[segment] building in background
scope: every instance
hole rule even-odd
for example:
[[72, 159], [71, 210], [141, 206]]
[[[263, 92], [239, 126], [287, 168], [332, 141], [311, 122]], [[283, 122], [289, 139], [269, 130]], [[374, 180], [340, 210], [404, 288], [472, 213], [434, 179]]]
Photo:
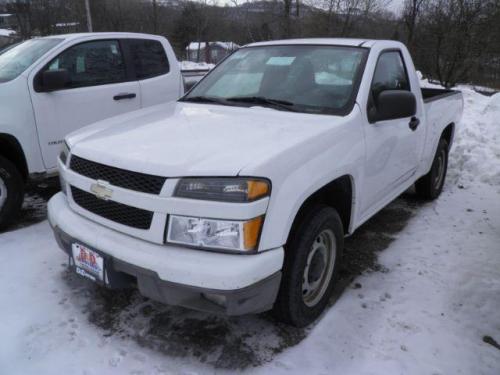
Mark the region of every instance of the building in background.
[[0, 54], [2, 50], [2, 49], [7, 46], [11, 44], [16, 42], [18, 40], [16, 32], [12, 30], [6, 29], [1, 29], [0, 27]]
[[188, 61], [199, 62], [203, 62], [212, 64], [216, 64], [229, 54], [239, 48], [240, 46], [233, 42], [225, 42], [216, 41], [212, 42], [191, 42], [186, 48], [186, 58]]
[[0, 11], [0, 29], [11, 29], [16, 30], [17, 28], [17, 19], [15, 15], [10, 13], [1, 13]]
[[[17, 29], [17, 19], [14, 14], [6, 13], [0, 13], [0, 51], [4, 47], [16, 41], [17, 34], [15, 30]], [[1, 12], [1, 7], [0, 10]]]
[[78, 22], [62, 22], [54, 24], [54, 27], [57, 33], [57, 34], [76, 33], [80, 31], [80, 23]]

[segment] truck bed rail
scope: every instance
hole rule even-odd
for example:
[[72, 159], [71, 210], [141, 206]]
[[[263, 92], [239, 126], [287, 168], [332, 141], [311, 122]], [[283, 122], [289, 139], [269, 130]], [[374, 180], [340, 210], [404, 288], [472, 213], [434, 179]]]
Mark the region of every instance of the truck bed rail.
[[434, 101], [448, 96], [455, 95], [460, 93], [460, 91], [448, 89], [430, 88], [421, 88], [421, 89], [423, 100], [426, 103]]

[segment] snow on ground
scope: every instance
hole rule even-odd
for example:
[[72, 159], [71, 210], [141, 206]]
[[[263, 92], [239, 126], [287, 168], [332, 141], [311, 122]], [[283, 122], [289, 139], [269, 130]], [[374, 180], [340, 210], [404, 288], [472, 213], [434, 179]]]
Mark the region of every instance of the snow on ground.
[[419, 201], [410, 190], [377, 215], [346, 241], [344, 264], [334, 298], [336, 302], [312, 328], [300, 330], [278, 324], [268, 315], [227, 318], [162, 305], [144, 298], [134, 291], [112, 292], [97, 287], [66, 271], [67, 260], [56, 244], [46, 221], [40, 221], [44, 211], [43, 202], [54, 190], [44, 186], [33, 189], [23, 211], [23, 222], [8, 232], [0, 234], [0, 294], [2, 301], [0, 312], [0, 374], [178, 374], [233, 373], [237, 370], [249, 374], [283, 374], [287, 373], [334, 374], [479, 374], [500, 374], [500, 277], [500, 124], [500, 95], [486, 97], [465, 88], [465, 116], [450, 157], [450, 167], [444, 192], [437, 201], [430, 203]]
[[460, 178], [463, 183], [470, 184], [475, 183], [477, 179], [481, 182], [488, 184], [497, 188], [497, 192], [500, 193], [500, 92], [490, 97], [480, 95], [469, 88], [462, 88], [464, 99], [467, 110], [464, 115], [463, 120], [464, 124], [473, 124], [476, 126], [467, 126], [462, 128], [458, 134], [454, 151], [454, 156], [451, 160], [451, 174], [453, 178]]
[[210, 64], [203, 62], [198, 62], [200, 63], [189, 61], [181, 61], [180, 64], [181, 70], [185, 71], [194, 70], [208, 70], [212, 69], [215, 65], [214, 64]]

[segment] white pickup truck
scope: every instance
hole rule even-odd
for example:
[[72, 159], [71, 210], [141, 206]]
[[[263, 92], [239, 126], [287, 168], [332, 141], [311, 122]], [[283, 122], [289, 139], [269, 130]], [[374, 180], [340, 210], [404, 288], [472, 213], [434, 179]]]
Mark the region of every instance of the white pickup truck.
[[179, 101], [103, 121], [69, 135], [58, 163], [64, 190], [49, 201], [48, 215], [60, 247], [68, 254], [70, 266], [80, 274], [112, 289], [136, 284], [143, 295], [170, 304], [234, 315], [273, 310], [281, 320], [300, 327], [315, 321], [328, 303], [342, 253], [344, 236], [352, 234], [363, 223], [415, 183], [419, 195], [432, 200], [439, 196], [445, 180], [448, 154], [464, 105], [460, 91], [422, 89], [409, 53], [403, 44], [392, 41], [340, 39], [306, 39], [257, 43], [245, 46], [222, 62]]
[[0, 53], [0, 227], [5, 226], [14, 218], [22, 203], [25, 184], [30, 180], [43, 178], [57, 172], [57, 160], [65, 135], [84, 126], [106, 118], [158, 104], [176, 100], [185, 92], [178, 62], [169, 43], [165, 38], [151, 35], [127, 33], [85, 33], [33, 39], [6, 49]]

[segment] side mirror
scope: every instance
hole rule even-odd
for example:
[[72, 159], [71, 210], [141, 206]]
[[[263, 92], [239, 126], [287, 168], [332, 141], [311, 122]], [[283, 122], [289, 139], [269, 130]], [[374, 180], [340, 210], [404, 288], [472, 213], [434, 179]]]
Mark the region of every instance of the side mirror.
[[374, 122], [409, 117], [416, 115], [416, 99], [413, 93], [405, 90], [385, 90], [380, 93], [376, 99], [374, 104], [370, 109], [368, 114], [370, 122]]
[[42, 73], [41, 91], [48, 92], [57, 90], [64, 89], [69, 81], [69, 72], [65, 69], [60, 69], [56, 70], [47, 70]]

